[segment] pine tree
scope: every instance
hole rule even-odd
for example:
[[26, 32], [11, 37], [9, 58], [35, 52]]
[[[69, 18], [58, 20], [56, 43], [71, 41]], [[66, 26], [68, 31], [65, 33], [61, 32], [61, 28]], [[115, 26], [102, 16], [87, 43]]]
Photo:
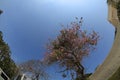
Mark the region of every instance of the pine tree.
[[11, 58], [11, 52], [9, 47], [8, 44], [7, 44], [4, 42], [2, 33], [0, 30], [0, 66], [7, 75], [8, 77], [12, 79], [16, 74], [18, 70], [16, 65], [12, 59]]

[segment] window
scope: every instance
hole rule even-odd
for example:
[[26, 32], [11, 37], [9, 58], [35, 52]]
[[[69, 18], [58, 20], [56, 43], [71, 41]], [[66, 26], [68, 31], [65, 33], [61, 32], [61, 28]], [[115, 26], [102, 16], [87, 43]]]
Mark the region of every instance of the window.
[[8, 80], [8, 79], [4, 73], [1, 73], [1, 75], [4, 80]]

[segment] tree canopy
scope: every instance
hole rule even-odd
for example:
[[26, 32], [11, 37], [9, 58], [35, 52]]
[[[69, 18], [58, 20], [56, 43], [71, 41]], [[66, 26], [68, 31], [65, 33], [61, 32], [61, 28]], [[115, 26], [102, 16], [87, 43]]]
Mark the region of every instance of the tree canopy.
[[70, 72], [70, 74], [73, 80], [85, 80], [84, 66], [81, 63], [81, 62], [84, 57], [85, 56], [89, 55], [89, 53], [95, 49], [95, 45], [96, 46], [99, 39], [99, 34], [94, 31], [90, 33], [88, 33], [84, 30], [81, 29], [82, 23], [82, 17], [79, 21], [78, 18], [75, 18], [78, 20], [75, 22], [73, 22], [69, 25], [66, 26], [68, 27], [61, 30], [59, 36], [58, 34], [57, 38], [51, 41], [50, 42], [47, 46], [48, 51], [46, 56], [45, 58], [45, 62], [47, 62], [47, 64], [51, 64], [55, 62], [57, 62], [61, 67], [66, 68], [62, 71], [63, 73], [63, 77], [65, 77], [68, 75], [64, 72]]
[[0, 30], [0, 66], [7, 75], [8, 76], [12, 79], [12, 78], [16, 76], [16, 74], [18, 71], [18, 69], [15, 63], [11, 58], [11, 52], [9, 47], [8, 44], [7, 44], [4, 42], [2, 33]]
[[0, 10], [0, 14], [4, 13], [2, 12], [4, 11]]

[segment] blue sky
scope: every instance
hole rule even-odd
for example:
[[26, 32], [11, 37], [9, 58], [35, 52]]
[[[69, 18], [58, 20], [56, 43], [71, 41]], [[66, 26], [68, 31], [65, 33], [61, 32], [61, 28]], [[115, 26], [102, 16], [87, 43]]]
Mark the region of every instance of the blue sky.
[[4, 35], [4, 40], [9, 44], [12, 54], [12, 58], [16, 61], [14, 62], [18, 63], [31, 59], [42, 59], [46, 50], [45, 45], [50, 41], [47, 39], [52, 39], [56, 37], [59, 32], [61, 28], [60, 24], [62, 24], [66, 25], [75, 20], [75, 17], [79, 17], [77, 18], [83, 17], [84, 19], [83, 27], [82, 28], [87, 30], [90, 31], [94, 30], [99, 33], [100, 37], [100, 41], [99, 42], [96, 50], [83, 60], [83, 63], [86, 69], [86, 72], [93, 72], [96, 67], [97, 66], [102, 63], [105, 58], [109, 52], [112, 46], [114, 38], [114, 28], [107, 20], [107, 5], [106, 0], [0, 0], [0, 7], [4, 12], [0, 17], [0, 31], [2, 31]]

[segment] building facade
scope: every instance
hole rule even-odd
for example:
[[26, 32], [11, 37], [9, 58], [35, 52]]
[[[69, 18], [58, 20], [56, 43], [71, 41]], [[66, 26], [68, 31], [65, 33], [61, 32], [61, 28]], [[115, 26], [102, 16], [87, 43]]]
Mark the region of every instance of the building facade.
[[116, 30], [115, 31], [115, 38], [112, 48], [110, 52], [104, 61], [96, 70], [89, 78], [89, 80], [108, 80], [117, 70], [120, 66], [120, 22], [118, 16], [119, 12], [118, 14], [119, 10], [118, 12], [118, 5], [119, 7], [118, 3], [120, 3], [120, 0], [109, 0], [107, 1], [108, 5], [108, 21], [114, 26]]

